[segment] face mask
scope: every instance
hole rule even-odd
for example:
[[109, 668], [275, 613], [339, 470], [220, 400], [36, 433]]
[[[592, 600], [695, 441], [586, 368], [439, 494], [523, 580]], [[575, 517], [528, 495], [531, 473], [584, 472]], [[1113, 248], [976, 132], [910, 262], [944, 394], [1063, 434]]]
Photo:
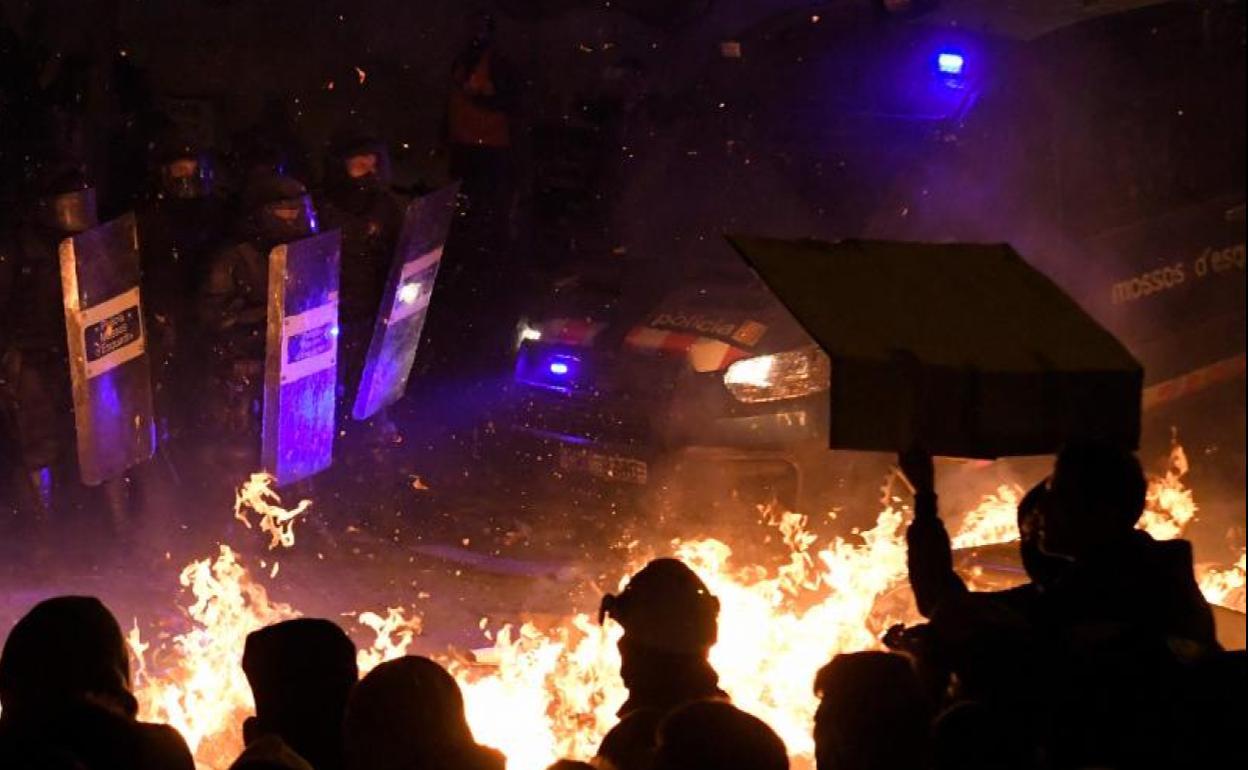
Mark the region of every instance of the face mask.
[[209, 194], [211, 187], [212, 171], [201, 161], [197, 159], [185, 158], [167, 164], [161, 168], [161, 184], [163, 193], [170, 198], [185, 200], [201, 198]]
[[73, 234], [84, 232], [98, 224], [98, 216], [94, 189], [88, 188], [61, 194], [44, 202], [40, 207], [39, 221], [46, 226], [64, 233]]

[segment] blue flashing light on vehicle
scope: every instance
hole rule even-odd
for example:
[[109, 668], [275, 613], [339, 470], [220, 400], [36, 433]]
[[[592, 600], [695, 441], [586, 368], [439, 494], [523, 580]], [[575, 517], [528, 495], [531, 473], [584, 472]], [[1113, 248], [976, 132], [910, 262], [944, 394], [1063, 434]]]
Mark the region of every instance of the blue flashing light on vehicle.
[[568, 394], [572, 393], [576, 388], [582, 367], [582, 360], [578, 355], [561, 352], [533, 350], [528, 345], [522, 345], [516, 364], [515, 377], [517, 381], [529, 385]]
[[936, 62], [938, 71], [943, 75], [950, 77], [959, 77], [964, 74], [965, 62], [965, 57], [960, 53], [949, 51], [942, 51], [937, 56]]

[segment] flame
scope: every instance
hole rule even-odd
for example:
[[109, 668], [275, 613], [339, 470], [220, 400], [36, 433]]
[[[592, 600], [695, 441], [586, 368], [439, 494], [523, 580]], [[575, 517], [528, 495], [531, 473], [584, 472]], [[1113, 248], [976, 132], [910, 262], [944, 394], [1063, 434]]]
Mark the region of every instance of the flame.
[[[819, 543], [802, 514], [770, 511], [767, 517], [789, 549], [788, 560], [776, 569], [734, 562], [731, 546], [714, 538], [673, 542], [668, 552], [685, 561], [721, 600], [720, 639], [710, 658], [735, 703], [769, 723], [789, 746], [795, 768], [813, 767], [812, 719], [817, 704], [810, 687], [816, 669], [839, 652], [879, 648], [878, 629], [909, 618], [889, 616], [903, 611], [879, 600], [904, 583], [906, 574], [905, 509], [889, 494], [873, 528]], [[470, 722], [479, 741], [504, 751], [513, 770], [538, 770], [563, 757], [591, 758], [627, 696], [619, 676], [618, 625], [599, 626], [586, 614], [577, 614], [559, 623], [504, 625], [495, 632], [481, 625], [492, 646], [473, 657], [443, 660], [462, 687]], [[186, 736], [202, 769], [224, 770], [241, 749], [240, 723], [251, 708], [251, 696], [238, 664], [247, 632], [297, 614], [289, 606], [271, 602], [226, 546], [215, 561], [192, 562], [181, 576], [196, 598], [188, 613], [194, 626], [144, 663], [148, 650], [136, 628], [129, 634], [136, 657], [142, 717], [172, 723]], [[1157, 535], [1178, 534], [1195, 517], [1196, 507], [1183, 482], [1187, 459], [1176, 445], [1166, 474], [1150, 480], [1147, 511], [1142, 526]], [[950, 528], [956, 548], [1017, 539], [1015, 508], [1023, 490], [1003, 485]], [[358, 653], [361, 672], [404, 653], [421, 629], [420, 620], [391, 607], [385, 614], [362, 612], [357, 621], [375, 635], [371, 645]], [[1211, 601], [1244, 603], [1244, 555], [1232, 569], [1207, 571], [1200, 585]], [[627, 574], [640, 567], [651, 554], [638, 554]], [[280, 503], [269, 491], [258, 496], [266, 505]]]
[[137, 626], [131, 630], [128, 639], [136, 662], [136, 693], [143, 719], [171, 724], [181, 733], [202, 767], [227, 767], [242, 746], [241, 723], [254, 707], [250, 690], [240, 665], [246, 636], [260, 627], [299, 616], [289, 605], [271, 601], [264, 587], [252, 580], [232, 549], [222, 544], [216, 558], [193, 561], [180, 574], [181, 586], [190, 590], [195, 600], [187, 610], [193, 628], [175, 638], [149, 662], [144, 658], [150, 646], [142, 641]]
[[[1198, 510], [1191, 489], [1186, 486], [1184, 479], [1190, 468], [1184, 448], [1176, 441], [1172, 446], [1166, 469], [1162, 474], [1149, 476], [1145, 509], [1137, 526], [1159, 540], [1180, 538], [1195, 518]], [[954, 549], [1016, 541], [1019, 537], [1017, 526], [1017, 506], [1023, 495], [1023, 489], [1016, 485], [1002, 485], [994, 493], [985, 495], [976, 508], [966, 514], [959, 530], [951, 537]]]
[[1179, 538], [1195, 517], [1197, 510], [1191, 490], [1186, 487], [1183, 480], [1189, 469], [1189, 464], [1183, 447], [1176, 442], [1172, 446], [1168, 465], [1163, 475], [1151, 478], [1148, 486], [1145, 511], [1138, 526], [1157, 539], [1165, 540]]
[[501, 749], [508, 757], [508, 768], [544, 768], [560, 757], [591, 757], [626, 696], [619, 674], [619, 656], [615, 645], [620, 633], [618, 629], [600, 627], [585, 614], [577, 614], [566, 625], [543, 631], [531, 623], [501, 628], [491, 651], [494, 665], [486, 669], [453, 659], [447, 666], [463, 688], [469, 721], [479, 742]]
[[[266, 588], [254, 581], [231, 548], [222, 544], [217, 558], [194, 561], [181, 572], [180, 582], [196, 599], [186, 611], [193, 627], [152, 652], [152, 644], [143, 640], [137, 622], [126, 637], [135, 663], [135, 693], [143, 720], [168, 723], [181, 732], [202, 770], [225, 770], [243, 749], [241, 724], [255, 709], [251, 691], [240, 665], [247, 635], [262, 627], [300, 616], [290, 605], [270, 600]], [[407, 618], [401, 608], [389, 608], [384, 618], [373, 612], [362, 613], [357, 620], [376, 634], [372, 646], [360, 651], [359, 660], [363, 670], [404, 654], [420, 627], [420, 618]]]
[[1246, 607], [1245, 594], [1245, 582], [1246, 572], [1245, 553], [1242, 549], [1238, 560], [1230, 567], [1224, 570], [1215, 568], [1207, 570], [1201, 577], [1199, 582], [1201, 590], [1207, 601], [1244, 613]]
[[357, 657], [357, 664], [361, 672], [366, 672], [380, 664], [405, 655], [415, 636], [420, 635], [423, 623], [419, 617], [407, 618], [403, 609], [391, 607], [387, 609], [385, 618], [374, 612], [363, 612], [357, 618], [358, 623], [370, 629], [375, 634], [371, 647], [359, 650]]
[[236, 493], [234, 508], [234, 517], [250, 529], [251, 523], [247, 514], [248, 508], [260, 516], [259, 527], [261, 531], [270, 535], [269, 550], [275, 549], [279, 545], [290, 549], [295, 543], [294, 523], [311, 505], [312, 501], [307, 499], [302, 500], [292, 509], [282, 508], [280, 496], [272, 486], [276, 480], [272, 475], [261, 472], [251, 474], [250, 477]]
[[985, 495], [977, 507], [965, 515], [960, 530], [951, 538], [953, 547], [957, 549], [1014, 541], [1020, 539], [1017, 524], [1017, 506], [1023, 495], [1023, 489], [1016, 485], [1000, 485], [995, 493]]
[[[809, 763], [814, 754], [810, 727], [817, 704], [810, 687], [816, 669], [837, 652], [880, 647], [868, 623], [878, 598], [906, 575], [902, 510], [890, 508], [881, 513], [874, 528], [848, 538], [837, 538], [825, 548], [812, 553], [814, 539], [798, 514], [785, 514], [776, 522], [793, 549], [788, 563], [773, 572], [754, 566], [733, 566], [731, 548], [720, 540], [706, 539], [674, 543], [674, 553], [698, 574], [721, 602], [719, 642], [711, 652], [711, 662], [721, 675], [721, 685], [741, 708], [762, 718], [782, 737], [797, 762]], [[618, 676], [617, 627], [600, 628], [582, 613], [565, 626], [543, 633], [532, 624], [500, 630], [491, 653], [497, 668], [486, 673], [457, 662], [450, 666], [464, 691], [470, 722], [479, 740], [504, 751], [512, 768], [538, 770], [560, 757], [592, 757], [627, 695]]]
[[[766, 721], [787, 743], [795, 768], [813, 767], [812, 721], [817, 702], [810, 689], [815, 670], [837, 653], [881, 647], [876, 630], [910, 618], [880, 616], [892, 610], [879, 600], [906, 579], [905, 511], [885, 489], [885, 507], [873, 528], [818, 548], [805, 516], [788, 512], [770, 517], [790, 549], [789, 562], [771, 572], [757, 566], [733, 566], [731, 547], [715, 539], [674, 543], [674, 554], [688, 564], [721, 600], [720, 639], [710, 659], [735, 704]], [[478, 739], [505, 752], [513, 769], [537, 770], [562, 757], [592, 757], [626, 696], [618, 676], [617, 627], [600, 628], [584, 615], [577, 615], [566, 625], [543, 632], [532, 624], [502, 628], [487, 656], [497, 665], [487, 672], [460, 662], [450, 666], [464, 691], [470, 720]], [[1146, 512], [1140, 526], [1157, 537], [1177, 537], [1193, 519], [1197, 508], [1183, 480], [1188, 468], [1182, 448], [1175, 444], [1166, 473], [1149, 480]], [[953, 547], [962, 548], [1018, 540], [1016, 507], [1024, 492], [1020, 486], [1003, 484], [965, 515], [952, 533]], [[1208, 582], [1235, 585], [1233, 571], [1209, 574]], [[636, 571], [646, 559], [637, 559], [628, 572]], [[1242, 558], [1237, 585], [1243, 586]]]

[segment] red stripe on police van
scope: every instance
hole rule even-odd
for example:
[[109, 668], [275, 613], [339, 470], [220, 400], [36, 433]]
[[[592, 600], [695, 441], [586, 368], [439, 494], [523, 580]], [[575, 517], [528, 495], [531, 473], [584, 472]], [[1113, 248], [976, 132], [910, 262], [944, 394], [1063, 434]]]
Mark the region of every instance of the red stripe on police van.
[[1244, 375], [1248, 358], [1245, 354], [1240, 354], [1193, 371], [1179, 377], [1164, 381], [1144, 389], [1143, 394], [1143, 409], [1148, 410], [1163, 404], [1175, 401], [1216, 384], [1229, 381]]

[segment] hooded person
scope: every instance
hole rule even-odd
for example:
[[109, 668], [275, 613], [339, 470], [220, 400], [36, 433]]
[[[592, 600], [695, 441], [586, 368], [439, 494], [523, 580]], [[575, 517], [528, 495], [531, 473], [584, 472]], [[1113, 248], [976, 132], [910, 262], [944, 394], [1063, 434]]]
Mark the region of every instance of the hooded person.
[[507, 761], [500, 753], [476, 743], [467, 721], [462, 693], [453, 677], [438, 664], [424, 657], [405, 656], [379, 665], [362, 679], [351, 694], [344, 723], [345, 750], [348, 770], [503, 770]]
[[920, 681], [909, 660], [900, 655], [876, 651], [865, 651], [838, 655], [817, 673], [814, 690], [821, 701], [815, 716], [815, 736], [817, 770], [917, 770], [924, 766], [927, 735], [932, 713]]
[[1139, 462], [1131, 452], [1103, 442], [1085, 441], [1070, 443], [1057, 457], [1044, 504], [1042, 546], [1046, 552], [1066, 556], [1072, 563], [1046, 593], [1038, 619], [1045, 628], [1061, 631], [1083, 626], [1113, 624], [1178, 644], [1188, 643], [1207, 650], [1218, 650], [1212, 612], [1196, 581], [1191, 544], [1181, 539], [1159, 541], [1136, 527], [1146, 508], [1147, 482]]
[[256, 714], [245, 721], [243, 729], [247, 750], [235, 764], [235, 768], [265, 766], [265, 762], [298, 766], [286, 756], [285, 747], [317, 770], [341, 770], [344, 766], [341, 726], [350, 692], [358, 677], [355, 645], [339, 626], [325, 619], [301, 618], [275, 624], [251, 633], [245, 643], [242, 666], [254, 696]]
[[[900, 465], [915, 488], [915, 516], [906, 533], [908, 577], [920, 614], [931, 619], [942, 604], [963, 599], [970, 590], [954, 569], [951, 540], [937, 510], [931, 459], [926, 453], [908, 453], [901, 458]], [[1070, 560], [1044, 552], [1040, 545], [1043, 505], [1048, 489], [1047, 481], [1035, 485], [1018, 503], [1016, 517], [1019, 534], [1019, 556], [1030, 582], [1003, 591], [989, 592], [985, 595], [1001, 602], [1021, 613], [1029, 614], [1038, 598], [1061, 574]]]
[[709, 651], [717, 640], [719, 601], [689, 567], [674, 558], [655, 559], [630, 578], [623, 593], [604, 596], [599, 611], [599, 622], [611, 617], [625, 629], [618, 645], [621, 657], [621, 676], [630, 695], [618, 713], [622, 721], [605, 736], [599, 755], [617, 766], [636, 764], [654, 748], [654, 729], [669, 712], [687, 702], [705, 699], [727, 699], [727, 694], [718, 687], [718, 675], [708, 662]]
[[0, 654], [0, 767], [14, 767], [56, 756], [69, 757], [88, 770], [124, 767], [136, 770], [189, 770], [195, 765], [184, 741], [171, 727], [137, 722], [138, 704], [131, 690], [127, 644], [115, 618], [97, 598], [64, 595], [39, 603], [13, 627]]
[[1047, 552], [1068, 556], [1072, 563], [1043, 596], [1034, 620], [1049, 661], [1046, 679], [1055, 764], [1062, 766], [1188, 766], [1193, 751], [1175, 727], [1194, 707], [1187, 692], [1193, 673], [1220, 654], [1211, 610], [1196, 581], [1191, 544], [1181, 539], [1159, 541], [1137, 527], [1147, 500], [1147, 482], [1136, 456], [1119, 446], [1097, 441], [1078, 441], [1063, 448], [1054, 465], [1043, 517], [1042, 545]]
[[786, 746], [772, 729], [759, 719], [725, 702], [719, 701], [698, 701], [686, 705], [674, 711], [660, 726], [653, 770], [722, 770], [727, 767], [736, 770], [788, 770], [789, 764]]

